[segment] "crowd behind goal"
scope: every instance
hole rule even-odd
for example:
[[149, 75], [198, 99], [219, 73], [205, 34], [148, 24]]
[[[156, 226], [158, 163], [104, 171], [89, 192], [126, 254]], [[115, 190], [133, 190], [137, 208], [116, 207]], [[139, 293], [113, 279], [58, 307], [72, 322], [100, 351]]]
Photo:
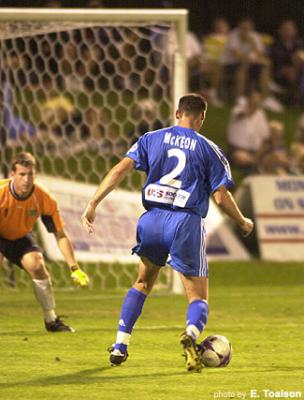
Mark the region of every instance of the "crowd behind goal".
[[[40, 172], [73, 180], [96, 184], [104, 173], [118, 161], [143, 133], [167, 126], [171, 123], [174, 109], [172, 82], [174, 78], [172, 57], [176, 46], [174, 28], [168, 24], [125, 25], [69, 24], [60, 26], [17, 24], [12, 27], [13, 35], [8, 35], [9, 29], [1, 29], [1, 98], [3, 102], [3, 116], [1, 162], [4, 175], [8, 172], [9, 162], [18, 151], [27, 150], [36, 156]], [[303, 47], [295, 21], [288, 19], [278, 27], [278, 34], [272, 37], [258, 32], [252, 18], [241, 18], [236, 27], [231, 27], [229, 21], [222, 17], [214, 20], [212, 33], [199, 37], [190, 30], [186, 39], [190, 91], [205, 94], [211, 108], [229, 110], [229, 120], [222, 134], [225, 151], [233, 167], [240, 175], [241, 179], [249, 174], [304, 174], [304, 115], [300, 115], [293, 136], [291, 145], [287, 149], [283, 114], [291, 106], [301, 107], [303, 103]], [[127, 190], [138, 190], [144, 178], [137, 173], [123, 184]], [[88, 7], [102, 7], [102, 1], [88, 1]], [[46, 2], [45, 7], [61, 7], [60, 1]], [[269, 109], [273, 112], [270, 119], [267, 113]], [[112, 279], [119, 280], [115, 271]]]

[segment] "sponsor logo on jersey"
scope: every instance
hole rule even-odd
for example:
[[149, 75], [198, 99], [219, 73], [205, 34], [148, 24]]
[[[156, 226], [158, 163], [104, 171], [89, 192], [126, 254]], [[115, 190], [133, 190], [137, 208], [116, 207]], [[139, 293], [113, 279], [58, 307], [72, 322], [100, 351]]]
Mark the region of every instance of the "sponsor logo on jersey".
[[155, 184], [149, 184], [145, 189], [145, 198], [147, 201], [151, 201], [159, 203], [167, 204], [171, 204], [176, 206], [183, 207], [185, 206], [191, 194], [181, 189], [174, 188], [167, 186], [163, 186]]

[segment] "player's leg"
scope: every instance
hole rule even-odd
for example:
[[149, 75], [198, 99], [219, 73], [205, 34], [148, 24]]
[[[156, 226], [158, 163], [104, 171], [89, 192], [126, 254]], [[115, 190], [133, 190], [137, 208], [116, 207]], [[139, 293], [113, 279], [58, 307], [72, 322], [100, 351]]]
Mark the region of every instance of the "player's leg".
[[141, 260], [139, 265], [138, 276], [133, 286], [126, 295], [122, 308], [119, 323], [116, 341], [113, 351], [111, 352], [110, 361], [114, 364], [119, 364], [127, 359], [127, 347], [129, 343], [133, 327], [140, 315], [147, 296], [150, 292], [158, 275], [160, 268], [165, 264], [168, 254], [168, 248], [163, 245], [162, 234], [165, 221], [164, 212], [152, 210], [143, 214], [140, 219], [137, 226], [137, 244], [132, 251], [140, 256]]
[[268, 59], [264, 58], [261, 61], [260, 69], [261, 67], [259, 79], [260, 83], [260, 89], [263, 99], [267, 98], [267, 97], [269, 94], [269, 86], [271, 70], [271, 65]]
[[33, 287], [35, 296], [43, 311], [46, 329], [50, 332], [74, 332], [73, 328], [63, 323], [63, 321], [56, 315], [55, 308], [55, 303], [52, 285], [50, 276], [45, 264], [44, 259], [41, 253], [37, 251], [32, 251], [23, 255], [21, 259], [21, 264], [24, 270], [26, 270], [32, 279]]
[[170, 263], [178, 272], [182, 281], [189, 304], [187, 314], [187, 324], [186, 333], [196, 341], [207, 322], [208, 312], [208, 267], [206, 251], [204, 221], [196, 215], [189, 215], [184, 218], [178, 226], [173, 243], [170, 250], [171, 257], [172, 259]]
[[184, 274], [180, 273], [180, 275], [185, 291], [189, 304], [187, 311], [186, 326], [186, 331], [181, 335], [180, 340], [183, 347], [186, 360], [186, 367], [188, 371], [195, 371], [200, 372], [202, 367], [200, 355], [196, 343], [199, 336], [207, 323], [208, 315], [208, 278], [204, 277], [188, 276]]
[[139, 264], [138, 275], [136, 280], [133, 286], [133, 288], [141, 292], [145, 295], [147, 296], [151, 291], [158, 276], [161, 266], [158, 266], [152, 262], [147, 258], [144, 256], [140, 256], [141, 260]]
[[32, 251], [27, 253], [22, 256], [21, 260], [21, 264], [23, 268], [30, 276], [32, 280], [34, 292], [35, 296], [41, 307], [43, 311], [45, 320], [47, 323], [55, 320], [57, 316], [55, 312], [55, 303], [51, 281], [50, 277], [45, 265], [43, 257], [41, 253], [36, 251]]
[[0, 266], [3, 262], [3, 260], [5, 256], [6, 244], [7, 241], [1, 237], [0, 238]]
[[116, 341], [114, 347], [110, 349], [111, 353], [110, 360], [112, 364], [118, 365], [127, 359], [128, 354], [127, 349], [130, 341], [132, 330], [142, 311], [143, 306], [147, 296], [152, 289], [161, 267], [155, 265], [145, 257], [141, 255], [141, 260], [139, 264], [138, 276], [132, 288], [128, 292], [123, 303], [120, 316]]
[[236, 70], [235, 75], [235, 79], [236, 95], [236, 99], [237, 99], [242, 96], [244, 96], [246, 84], [248, 77], [248, 65], [244, 63], [241, 63]]
[[181, 280], [183, 284], [188, 301], [189, 304], [187, 312], [187, 321], [186, 334], [192, 337], [196, 341], [198, 337], [203, 330], [207, 322], [208, 316], [208, 278], [200, 276], [200, 277], [187, 276], [180, 273]]
[[173, 268], [179, 272], [189, 303], [187, 314], [186, 330], [181, 336], [180, 341], [183, 346], [186, 359], [186, 366], [189, 371], [200, 371], [201, 367], [200, 357], [197, 349], [196, 340], [206, 324], [208, 315], [208, 266], [206, 257], [205, 234], [204, 223], [202, 219], [195, 215], [181, 215], [174, 216], [175, 219], [180, 218], [170, 250], [171, 259], [170, 263]]

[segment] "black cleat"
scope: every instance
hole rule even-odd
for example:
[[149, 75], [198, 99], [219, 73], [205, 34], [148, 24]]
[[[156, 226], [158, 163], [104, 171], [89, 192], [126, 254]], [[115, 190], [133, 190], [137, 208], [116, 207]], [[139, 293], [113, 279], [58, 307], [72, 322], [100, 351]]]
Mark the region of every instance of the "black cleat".
[[63, 323], [63, 321], [59, 318], [61, 317], [57, 317], [54, 321], [48, 322], [45, 321], [45, 327], [48, 332], [70, 332], [74, 333], [75, 332], [74, 328], [71, 327]]
[[181, 335], [180, 340], [180, 342], [183, 347], [184, 351], [184, 355], [186, 359], [186, 368], [188, 371], [201, 372], [202, 366], [200, 354], [198, 350], [198, 346], [196, 345], [195, 340], [185, 332]]
[[126, 361], [128, 357], [128, 353], [126, 350], [126, 353], [121, 353], [117, 348], [115, 351], [114, 346], [112, 346], [108, 348], [108, 350], [110, 354], [110, 358], [109, 358], [111, 365], [115, 365], [117, 366]]

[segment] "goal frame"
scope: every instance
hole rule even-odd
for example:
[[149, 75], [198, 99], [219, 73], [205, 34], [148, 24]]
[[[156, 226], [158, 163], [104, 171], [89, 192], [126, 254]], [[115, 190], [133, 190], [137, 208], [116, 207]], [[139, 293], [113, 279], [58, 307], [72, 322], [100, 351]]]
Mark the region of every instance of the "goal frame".
[[[188, 28], [188, 10], [184, 9], [103, 9], [98, 10], [94, 9], [89, 10], [85, 9], [69, 9], [61, 8], [57, 9], [21, 8], [0, 8], [0, 22], [21, 21], [47, 21], [58, 22], [62, 21], [69, 22], [136, 22], [149, 22], [153, 23], [164, 22], [169, 22], [174, 24], [177, 35], [177, 49], [174, 55], [174, 72], [173, 93], [175, 110], [177, 105], [179, 97], [187, 92], [188, 83], [186, 53], [186, 36]], [[174, 120], [174, 115], [171, 119]]]
[[[59, 8], [60, 9], [34, 8], [0, 8], [0, 22], [20, 21], [53, 22], [96, 22], [100, 23], [117, 22], [141, 23], [148, 22], [154, 23], [167, 22], [174, 24], [176, 34], [177, 48], [174, 54], [174, 58], [173, 63], [174, 67], [173, 76], [173, 99], [174, 111], [177, 107], [178, 99], [187, 92], [188, 84], [186, 52], [186, 38], [188, 27], [188, 10], [184, 9], [92, 9], [81, 9], [77, 8], [73, 9]], [[181, 293], [183, 290], [179, 279], [177, 273], [173, 273], [172, 288], [172, 293]], [[176, 119], [172, 114], [172, 123]]]

